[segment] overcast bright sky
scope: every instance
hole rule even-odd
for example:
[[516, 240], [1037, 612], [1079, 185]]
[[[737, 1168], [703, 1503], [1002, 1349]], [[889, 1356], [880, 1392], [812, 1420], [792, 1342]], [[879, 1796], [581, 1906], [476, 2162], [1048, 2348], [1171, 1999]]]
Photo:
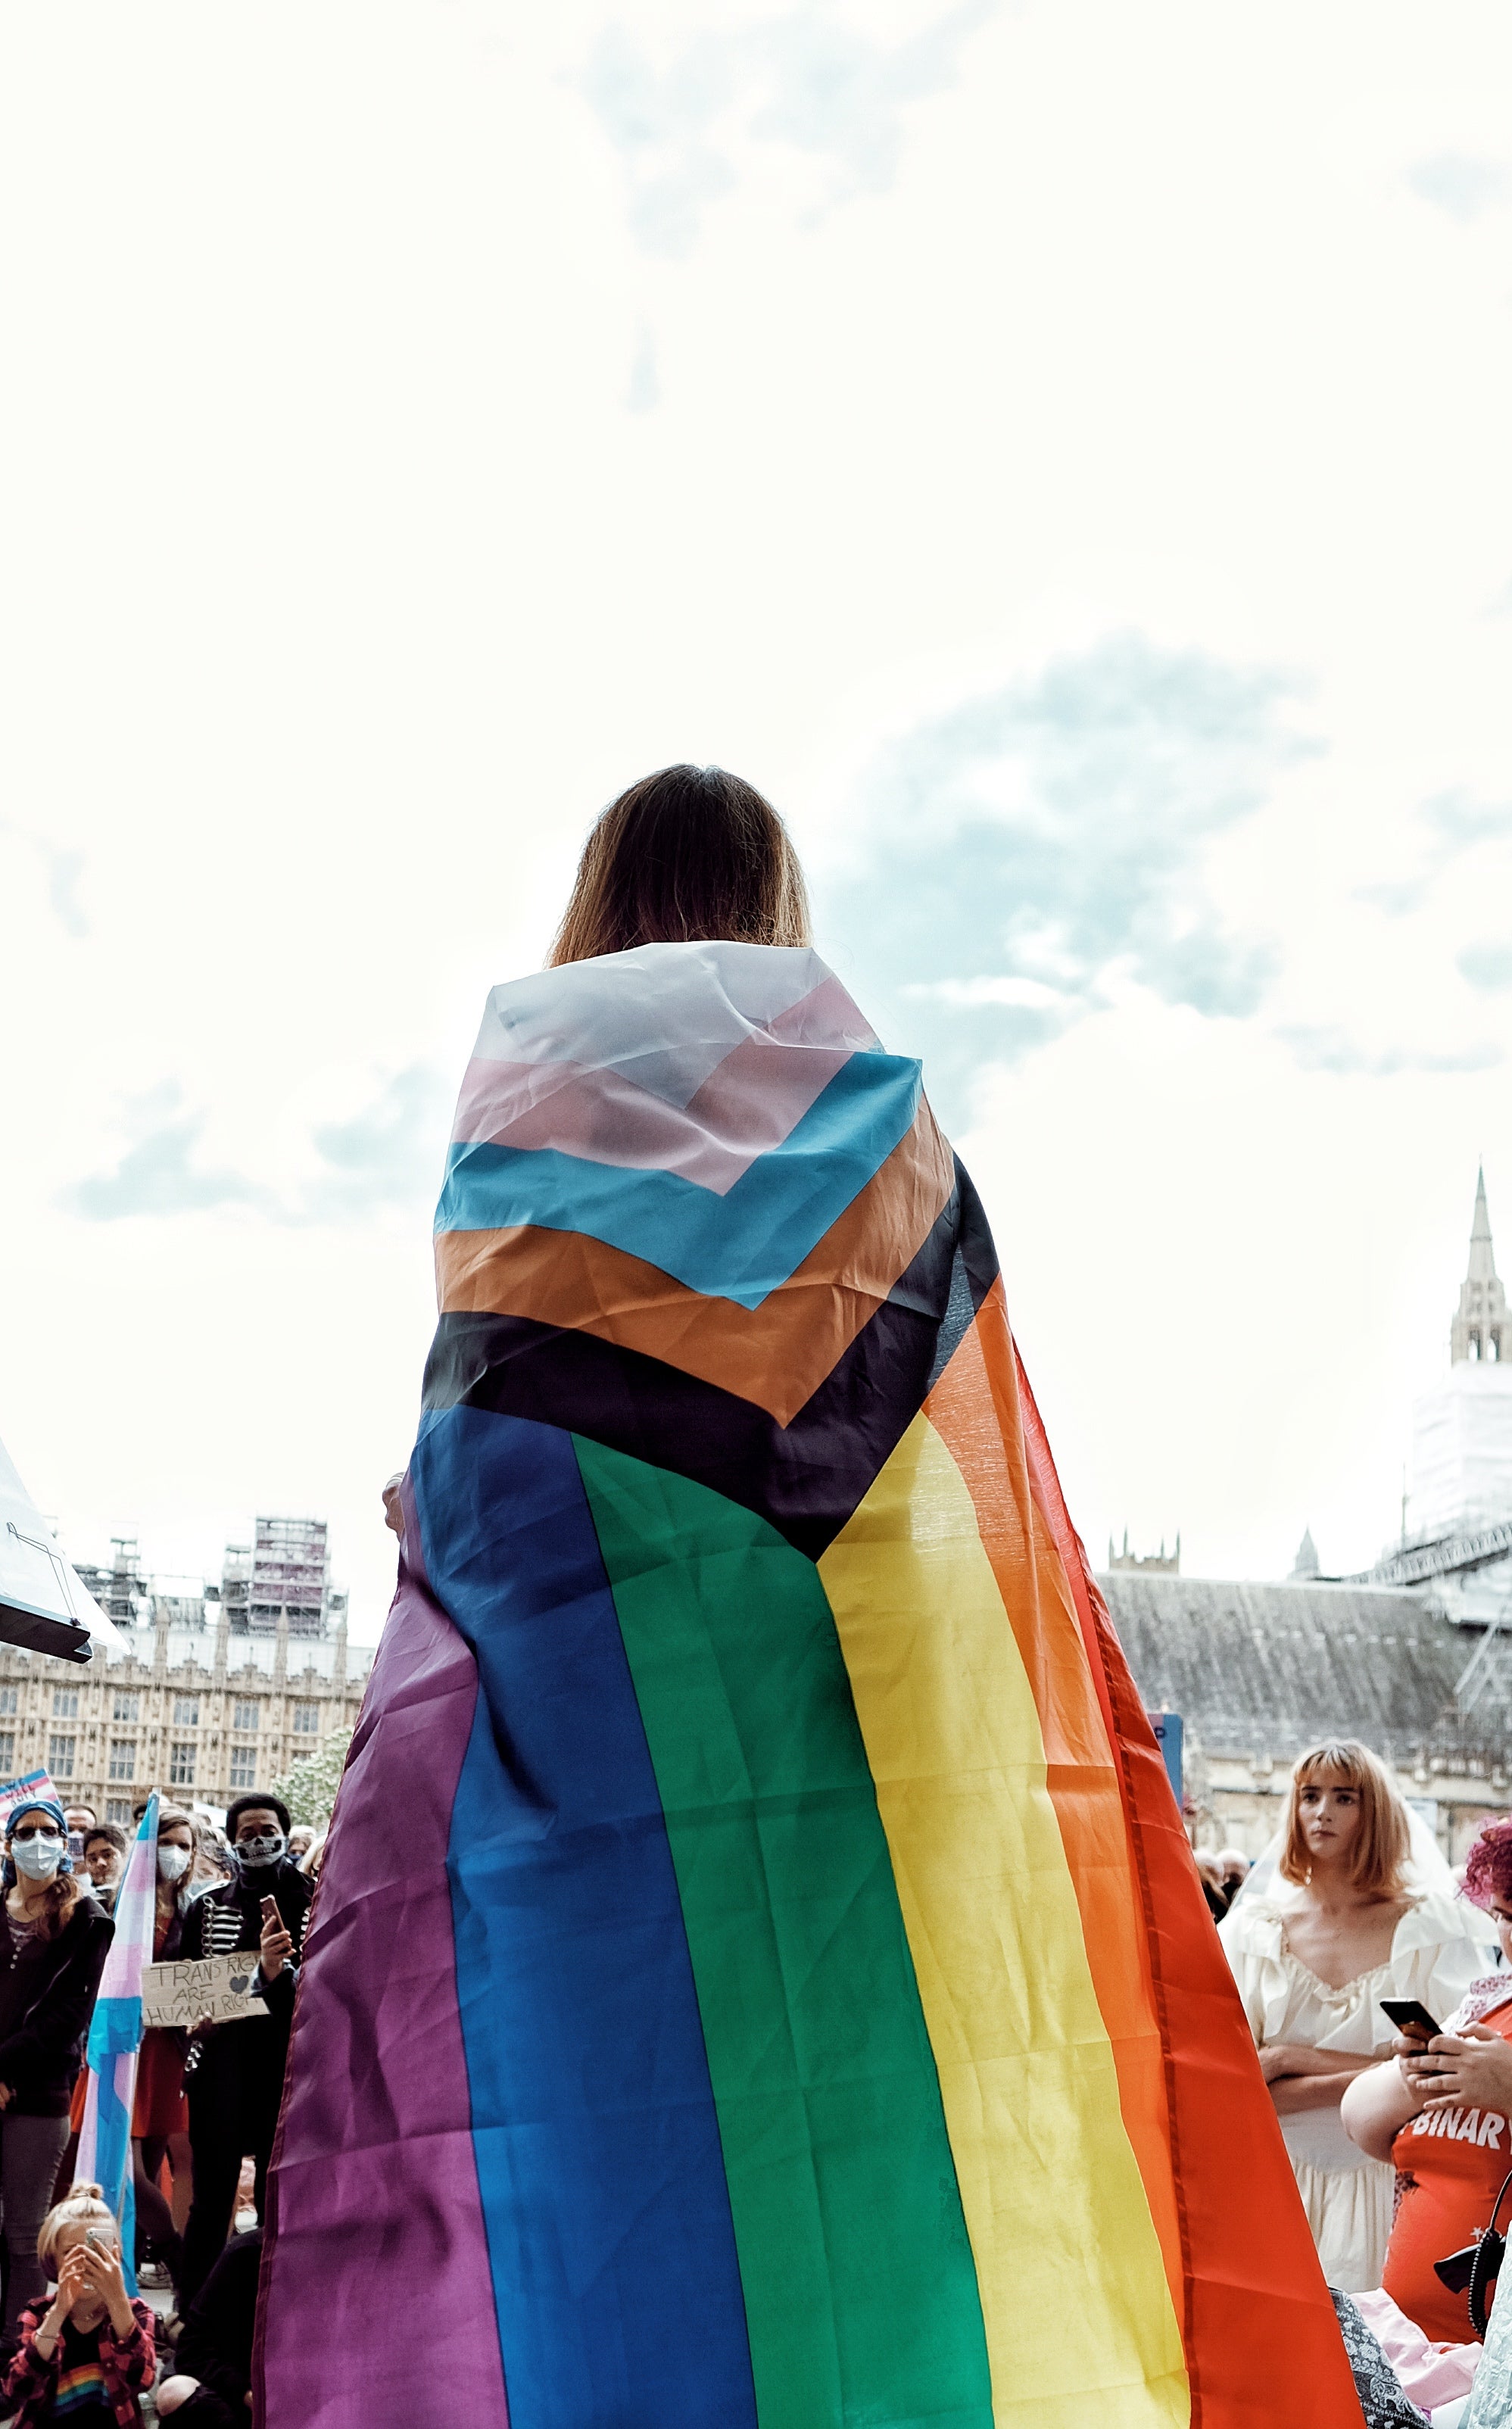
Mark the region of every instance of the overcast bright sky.
[[1261, 11], [1213, 0], [800, 0], [800, 6], [339, 1], [233, 9], [76, 1], [0, 20], [0, 464], [1, 1437], [76, 1558], [129, 1530], [158, 1571], [211, 1571], [257, 1510], [327, 1514], [357, 1634], [376, 1635], [393, 1572], [377, 1491], [410, 1444], [433, 1307], [428, 1228], [452, 1100], [487, 986], [538, 963], [590, 816], [629, 779], [675, 757], [722, 761], [764, 786], [788, 816], [814, 876], [824, 950], [893, 1047], [916, 1049], [995, 1223], [1012, 1314], [1083, 1534], [1182, 1532], [1185, 1566], [1214, 1575], [1282, 1575], [1309, 1521], [1326, 1565], [1365, 1563], [1397, 1525], [1411, 1395], [1442, 1367], [1482, 1152], [1504, 1268], [1512, 1267], [1512, 18], [1504, 0], [1277, 0]]

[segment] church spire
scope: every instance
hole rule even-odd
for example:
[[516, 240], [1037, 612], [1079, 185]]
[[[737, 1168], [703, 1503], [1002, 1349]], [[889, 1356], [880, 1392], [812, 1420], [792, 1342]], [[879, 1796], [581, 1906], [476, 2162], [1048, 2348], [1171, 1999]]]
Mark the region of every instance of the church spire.
[[1461, 1289], [1458, 1310], [1452, 1324], [1451, 1346], [1452, 1363], [1512, 1358], [1512, 1318], [1508, 1315], [1504, 1286], [1496, 1273], [1483, 1167], [1478, 1172], [1467, 1278]]

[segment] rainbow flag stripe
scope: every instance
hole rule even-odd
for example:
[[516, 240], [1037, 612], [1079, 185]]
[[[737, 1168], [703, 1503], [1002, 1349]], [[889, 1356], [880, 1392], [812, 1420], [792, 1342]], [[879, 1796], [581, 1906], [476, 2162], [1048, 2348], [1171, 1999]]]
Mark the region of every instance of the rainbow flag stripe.
[[401, 1579], [347, 1770], [305, 1958], [274, 2187], [259, 2373], [271, 2429], [453, 2422], [549, 2429], [1250, 2429], [1286, 2419], [1359, 2429], [1359, 2406], [1276, 2125], [1147, 1723], [1074, 1532], [1011, 1336], [993, 1244], [975, 1192], [931, 1120], [915, 1065], [889, 1055], [813, 953], [696, 944], [646, 949], [496, 990], [461, 1097], [436, 1241], [441, 1313], [408, 1479]]

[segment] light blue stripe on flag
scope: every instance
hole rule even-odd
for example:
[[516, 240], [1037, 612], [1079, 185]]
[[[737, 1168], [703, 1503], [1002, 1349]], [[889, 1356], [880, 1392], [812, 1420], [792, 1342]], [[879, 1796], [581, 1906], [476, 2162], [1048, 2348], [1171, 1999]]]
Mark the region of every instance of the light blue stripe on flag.
[[157, 1875], [156, 1856], [158, 1799], [155, 1793], [148, 1803], [117, 1898], [114, 1933], [107, 1958], [87, 2042], [89, 2078], [74, 2182], [98, 2182], [120, 2224], [123, 2277], [129, 2293], [136, 2295], [134, 2189], [131, 2163], [131, 2129], [138, 2055], [142, 2036], [141, 1971], [153, 1961]]
[[436, 1231], [490, 1230], [523, 1225], [582, 1232], [660, 1267], [694, 1291], [754, 1308], [789, 1278], [907, 1134], [918, 1112], [921, 1066], [912, 1060], [868, 1052], [852, 1055], [781, 1144], [757, 1159], [722, 1197], [672, 1172], [601, 1165], [553, 1149], [523, 1149], [484, 1142], [452, 1144], [436, 1224]]

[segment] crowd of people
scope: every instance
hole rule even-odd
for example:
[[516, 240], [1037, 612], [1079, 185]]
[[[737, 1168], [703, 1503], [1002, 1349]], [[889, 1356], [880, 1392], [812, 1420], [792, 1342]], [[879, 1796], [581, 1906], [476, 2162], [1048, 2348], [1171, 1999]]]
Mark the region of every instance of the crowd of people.
[[1352, 2355], [1361, 2339], [1408, 2408], [1377, 2416], [1454, 2429], [1468, 2404], [1480, 2359], [1491, 2286], [1471, 2285], [1473, 2256], [1492, 2217], [1512, 2166], [1512, 1818], [1489, 1822], [1471, 1847], [1457, 1878], [1422, 1824], [1415, 1824], [1381, 1762], [1357, 1742], [1315, 1746], [1297, 1761], [1279, 1839], [1232, 1890], [1219, 1926], [1326, 2276], [1343, 2315]]
[[[261, 2222], [291, 2027], [298, 1965], [322, 1848], [273, 1793], [251, 1792], [232, 1801], [223, 1828], [164, 1799], [158, 1810], [154, 1959], [162, 1963], [256, 1952], [253, 1984], [260, 2011], [185, 2031], [149, 2027], [140, 2048], [131, 2132], [136, 2270], [142, 2283], [171, 2287], [173, 2306], [164, 2319], [128, 2291], [117, 2220], [97, 2184], [74, 2181], [88, 2079], [81, 2062], [130, 1849], [121, 1826], [46, 1797], [15, 1807], [5, 1819], [0, 1956], [0, 2418], [89, 2429], [140, 2421], [140, 2396], [153, 2386], [158, 2417], [182, 2416], [188, 2429], [218, 2429], [248, 2419]], [[239, 2184], [250, 2162], [257, 2227], [236, 2234]]]

